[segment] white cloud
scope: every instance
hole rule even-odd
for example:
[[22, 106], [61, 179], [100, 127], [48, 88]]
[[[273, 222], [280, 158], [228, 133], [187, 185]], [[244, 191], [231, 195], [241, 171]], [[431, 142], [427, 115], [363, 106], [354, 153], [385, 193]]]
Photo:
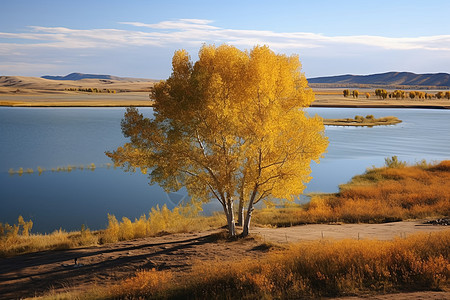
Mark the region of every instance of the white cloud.
[[139, 22], [118, 22], [121, 24], [130, 25], [138, 27], [144, 27], [158, 29], [170, 29], [187, 30], [198, 29], [203, 30], [220, 29], [220, 28], [213, 26], [207, 24], [214, 22], [210, 20], [194, 19], [181, 19], [173, 21], [164, 21], [159, 23], [153, 24], [147, 24]]
[[[287, 49], [322, 48], [337, 48], [359, 46], [365, 46], [391, 50], [404, 50], [421, 49], [431, 51], [450, 51], [450, 35], [445, 35], [418, 37], [401, 37], [397, 38], [378, 36], [326, 36], [322, 34], [302, 32], [280, 32], [256, 30], [242, 30], [222, 28], [210, 25], [214, 21], [198, 19], [178, 19], [180, 20], [165, 21], [154, 24], [148, 24], [137, 22], [120, 22], [119, 24], [133, 26], [132, 30], [114, 29], [90, 29], [86, 30], [57, 27], [30, 26], [31, 32], [15, 33], [0, 32], [0, 47], [27, 48], [56, 48], [67, 49], [123, 47], [134, 46], [167, 46], [177, 44], [198, 45], [202, 43], [229, 43], [241, 47], [251, 47], [257, 44], [266, 44], [279, 50]], [[8, 43], [7, 39], [19, 39], [23, 43]], [[136, 26], [140, 30], [133, 30]]]
[[[175, 49], [184, 48], [188, 50], [198, 49], [203, 43], [216, 45], [227, 43], [246, 50], [256, 45], [269, 45], [274, 51], [284, 53], [299, 53], [302, 60], [310, 75], [327, 75], [335, 73], [362, 72], [350, 68], [357, 66], [368, 72], [396, 69], [420, 72], [433, 70], [444, 71], [450, 67], [450, 35], [421, 36], [413, 37], [392, 37], [363, 35], [343, 36], [328, 36], [320, 33], [302, 32], [278, 32], [267, 30], [232, 29], [215, 26], [213, 21], [200, 19], [179, 19], [150, 24], [138, 22], [119, 22], [116, 28], [92, 29], [80, 29], [61, 27], [30, 26], [22, 32], [0, 32], [0, 72], [28, 74], [49, 74], [53, 72], [76, 68], [80, 70], [109, 70], [115, 66], [119, 70], [115, 73], [121, 73], [129, 68], [128, 74], [135, 74], [144, 63], [150, 70], [149, 78], [164, 78], [169, 69], [171, 55]], [[51, 67], [57, 65], [56, 61], [64, 61], [65, 69]]]

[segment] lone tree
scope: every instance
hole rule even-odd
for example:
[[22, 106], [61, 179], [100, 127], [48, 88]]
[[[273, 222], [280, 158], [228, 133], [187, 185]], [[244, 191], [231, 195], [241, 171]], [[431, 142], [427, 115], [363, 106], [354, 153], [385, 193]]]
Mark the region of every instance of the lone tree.
[[314, 96], [301, 69], [298, 57], [275, 54], [267, 46], [256, 46], [250, 51], [243, 52], [233, 46], [223, 45], [218, 47], [204, 45], [199, 52], [199, 59], [194, 65], [185, 49], [175, 52], [172, 63], [173, 71], [169, 78], [155, 85], [150, 93], [154, 103], [154, 117], [146, 118], [135, 108], [128, 108], [121, 123], [123, 133], [130, 141], [115, 151], [107, 153], [116, 165], [131, 169], [137, 168], [148, 169], [151, 183], [158, 183], [168, 191], [175, 191], [185, 186], [192, 200], [205, 202], [215, 199], [220, 202], [226, 215], [230, 236], [236, 236], [234, 203], [239, 201], [238, 211], [239, 219], [243, 224], [243, 236], [248, 235], [254, 205], [263, 200], [292, 199], [301, 194], [309, 180], [311, 159], [318, 162], [328, 144], [321, 118], [308, 116], [303, 110], [313, 102]]

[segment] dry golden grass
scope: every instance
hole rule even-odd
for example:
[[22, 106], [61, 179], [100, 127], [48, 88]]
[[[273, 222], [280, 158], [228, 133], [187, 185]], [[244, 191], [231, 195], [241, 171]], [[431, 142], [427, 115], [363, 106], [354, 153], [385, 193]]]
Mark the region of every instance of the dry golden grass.
[[100, 242], [107, 243], [159, 235], [159, 234], [188, 232], [206, 230], [219, 227], [225, 222], [224, 218], [220, 215], [215, 215], [211, 217], [206, 217], [198, 215], [199, 210], [199, 206], [176, 207], [170, 211], [165, 205], [161, 208], [157, 207], [152, 209], [147, 218], [144, 214], [133, 222], [124, 216], [120, 222], [116, 219], [114, 215], [108, 215], [108, 228], [102, 232]]
[[[135, 275], [112, 286], [97, 290], [95, 298], [146, 299], [274, 299], [294, 299], [316, 297], [328, 297], [408, 291], [433, 290], [447, 289], [449, 285], [450, 271], [450, 230], [430, 234], [417, 234], [407, 238], [388, 241], [365, 240], [315, 241], [293, 244], [287, 249], [272, 251], [262, 260], [240, 259], [229, 262], [215, 262], [195, 265], [189, 273], [176, 274], [168, 270], [158, 271], [154, 269], [138, 271]], [[88, 292], [70, 295], [80, 299], [85, 299]]]
[[8, 237], [0, 237], [0, 257], [12, 256], [25, 253], [34, 252], [45, 250], [67, 249], [76, 247], [94, 245], [98, 243], [98, 233], [92, 233], [89, 229], [78, 232], [70, 232], [70, 233], [60, 230], [54, 232], [50, 234], [31, 234], [27, 236], [21, 235], [12, 235]]
[[450, 161], [443, 161], [434, 165], [429, 165], [423, 162], [415, 166], [405, 166], [401, 163], [393, 161], [391, 165], [399, 165], [395, 167], [385, 167], [368, 170], [365, 174], [356, 176], [347, 184], [340, 186], [340, 192], [336, 194], [313, 196], [310, 202], [306, 205], [289, 206], [281, 209], [267, 208], [254, 213], [255, 222], [261, 224], [267, 224], [279, 226], [289, 226], [297, 224], [339, 222], [354, 223], [358, 222], [375, 223], [432, 217], [449, 217], [450, 211]]
[[156, 236], [161, 234], [200, 231], [220, 227], [226, 222], [223, 216], [219, 215], [215, 215], [210, 217], [206, 217], [198, 215], [199, 207], [195, 206], [177, 207], [170, 211], [165, 205], [161, 208], [157, 207], [152, 209], [147, 218], [144, 214], [133, 222], [125, 216], [120, 223], [113, 215], [108, 215], [108, 227], [104, 230], [95, 231], [93, 232], [83, 226], [80, 232], [66, 232], [61, 229], [50, 234], [28, 234], [30, 228], [26, 230], [24, 229], [30, 227], [29, 222], [24, 222], [19, 216], [19, 223], [14, 225], [4, 224], [0, 224], [0, 257], [4, 257], [46, 250], [78, 248], [76, 247], [88, 246], [138, 238]]

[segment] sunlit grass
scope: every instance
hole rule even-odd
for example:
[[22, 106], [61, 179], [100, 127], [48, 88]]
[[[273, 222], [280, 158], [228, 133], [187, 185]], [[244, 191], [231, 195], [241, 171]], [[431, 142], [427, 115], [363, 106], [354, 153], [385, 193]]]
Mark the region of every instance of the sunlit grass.
[[339, 222], [354, 223], [362, 222], [369, 223], [375, 223], [432, 217], [449, 217], [450, 211], [450, 161], [444, 161], [434, 164], [427, 163], [423, 161], [413, 166], [407, 166], [403, 162], [399, 162], [396, 158], [386, 159], [386, 167], [369, 169], [365, 174], [356, 176], [347, 184], [341, 185], [339, 193], [334, 194], [313, 196], [307, 205], [292, 205], [281, 209], [269, 208], [254, 212], [255, 223], [280, 226], [289, 226], [298, 224]]
[[208, 217], [199, 215], [199, 207], [194, 205], [182, 207], [176, 207], [170, 211], [165, 204], [162, 208], [157, 207], [152, 209], [147, 218], [145, 214], [133, 222], [124, 216], [119, 222], [114, 215], [108, 215], [108, 228], [102, 232], [100, 241], [106, 243], [158, 235], [162, 233], [175, 233], [197, 231], [205, 230], [222, 226], [225, 221], [224, 216], [218, 215]]
[[199, 209], [196, 205], [175, 208], [170, 211], [165, 205], [161, 208], [157, 207], [152, 209], [148, 216], [144, 214], [140, 218], [133, 221], [125, 217], [119, 222], [114, 215], [108, 215], [108, 226], [105, 230], [91, 231], [82, 224], [81, 231], [67, 232], [61, 229], [49, 234], [34, 234], [30, 233], [33, 223], [31, 220], [26, 223], [20, 215], [17, 223], [12, 225], [0, 223], [0, 257], [4, 257], [45, 250], [64, 249], [68, 249], [83, 246], [89, 246], [139, 238], [156, 236], [162, 234], [201, 231], [220, 227], [226, 222], [223, 216], [217, 215], [210, 217], [205, 217], [198, 214]]
[[[134, 276], [113, 285], [96, 289], [96, 299], [186, 299], [295, 299], [361, 295], [407, 291], [434, 290], [448, 289], [449, 285], [450, 271], [449, 265], [450, 249], [450, 230], [440, 232], [415, 234], [405, 239], [397, 239], [390, 241], [364, 240], [314, 241], [291, 244], [288, 249], [270, 251], [264, 258], [258, 260], [237, 258], [226, 262], [212, 261], [195, 264], [190, 272], [178, 273], [168, 270], [159, 271], [154, 269], [138, 271]], [[84, 292], [69, 293], [70, 297], [84, 299], [94, 290], [88, 290]]]

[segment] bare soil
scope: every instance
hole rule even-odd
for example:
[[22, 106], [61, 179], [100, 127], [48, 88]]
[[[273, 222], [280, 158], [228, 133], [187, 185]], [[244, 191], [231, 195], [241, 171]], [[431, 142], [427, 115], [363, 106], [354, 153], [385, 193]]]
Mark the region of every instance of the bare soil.
[[[173, 234], [84, 248], [34, 253], [0, 259], [0, 299], [14, 299], [41, 295], [51, 290], [59, 292], [74, 290], [81, 290], [93, 285], [106, 286], [113, 284], [119, 280], [130, 277], [138, 270], [146, 269], [169, 270], [181, 275], [190, 270], [194, 264], [206, 264], [211, 262], [241, 259], [245, 257], [254, 259], [263, 258], [267, 251], [267, 247], [260, 247], [264, 242], [281, 243], [288, 243], [306, 240], [327, 239], [375, 239], [386, 240], [405, 237], [416, 232], [430, 232], [449, 229], [445, 226], [423, 225], [421, 221], [378, 224], [308, 225], [283, 228], [253, 228], [251, 237], [234, 241], [228, 241], [220, 237], [221, 229], [195, 233]], [[375, 296], [366, 296], [372, 299], [450, 299], [450, 292], [427, 292], [387, 295]], [[358, 299], [353, 297], [340, 299]]]

